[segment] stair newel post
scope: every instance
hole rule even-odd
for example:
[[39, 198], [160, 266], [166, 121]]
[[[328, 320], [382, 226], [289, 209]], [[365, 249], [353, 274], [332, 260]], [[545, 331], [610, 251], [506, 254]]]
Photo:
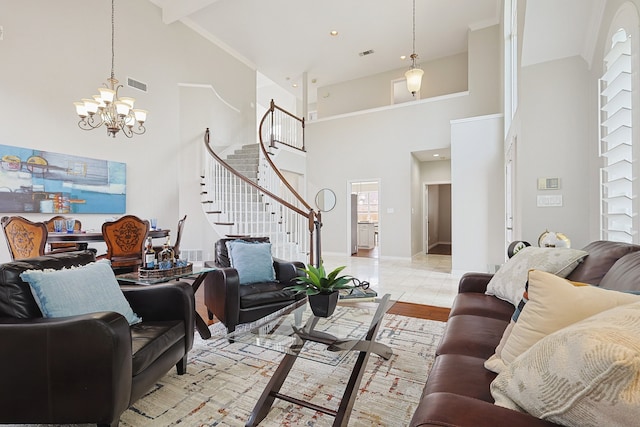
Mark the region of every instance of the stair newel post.
[[321, 230], [322, 226], [321, 217], [321, 211], [318, 211], [316, 215], [315, 225], [316, 233], [316, 267], [319, 268], [322, 262], [321, 251]]
[[308, 214], [309, 230], [310, 237], [309, 242], [310, 247], [309, 264], [313, 264], [315, 258], [314, 243], [315, 218], [315, 212], [311, 209]]
[[270, 132], [270, 147], [275, 147], [275, 138], [274, 133], [275, 125], [274, 120], [275, 122], [275, 104], [273, 99], [272, 98], [270, 105], [270, 112], [271, 116], [270, 117], [271, 121]]

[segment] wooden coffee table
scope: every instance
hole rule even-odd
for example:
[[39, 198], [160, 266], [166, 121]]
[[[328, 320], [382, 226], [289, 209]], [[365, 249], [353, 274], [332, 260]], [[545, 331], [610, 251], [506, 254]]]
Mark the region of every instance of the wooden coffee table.
[[[254, 408], [246, 426], [256, 426], [266, 417], [276, 398], [336, 417], [332, 426], [346, 426], [353, 407], [359, 386], [370, 354], [374, 353], [388, 361], [392, 354], [391, 348], [375, 341], [383, 316], [393, 304], [388, 294], [381, 298], [371, 301], [360, 302], [352, 300], [341, 301], [333, 315], [328, 318], [318, 318], [313, 315], [305, 299], [282, 310], [252, 325], [245, 330], [240, 330], [228, 335], [230, 341], [254, 345], [286, 353]], [[326, 364], [335, 365], [342, 363], [351, 350], [359, 353], [337, 409], [320, 406], [289, 395], [281, 394], [280, 390], [295, 362], [299, 357]]]

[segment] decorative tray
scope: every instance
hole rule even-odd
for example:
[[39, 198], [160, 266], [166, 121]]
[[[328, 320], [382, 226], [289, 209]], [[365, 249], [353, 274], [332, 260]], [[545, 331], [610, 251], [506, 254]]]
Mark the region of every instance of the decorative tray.
[[168, 277], [182, 274], [189, 273], [193, 271], [193, 264], [189, 262], [186, 266], [174, 267], [167, 269], [157, 269], [159, 268], [151, 269], [146, 269], [140, 268], [138, 271], [139, 278], [157, 278]]

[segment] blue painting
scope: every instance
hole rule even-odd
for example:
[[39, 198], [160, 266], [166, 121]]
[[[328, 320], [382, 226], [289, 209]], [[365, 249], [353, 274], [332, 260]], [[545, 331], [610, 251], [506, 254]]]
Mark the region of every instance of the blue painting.
[[120, 214], [125, 213], [126, 195], [126, 163], [116, 162], [82, 157], [12, 146], [0, 145], [0, 213], [107, 213]]

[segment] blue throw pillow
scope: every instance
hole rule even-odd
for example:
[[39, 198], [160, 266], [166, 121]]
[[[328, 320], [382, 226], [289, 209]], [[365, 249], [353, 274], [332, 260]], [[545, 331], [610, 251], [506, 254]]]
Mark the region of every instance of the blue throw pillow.
[[112, 311], [122, 314], [131, 325], [143, 321], [133, 311], [120, 289], [108, 259], [86, 264], [86, 265], [58, 270], [28, 270], [20, 274], [21, 278], [30, 285], [35, 300], [45, 318], [63, 317], [105, 311]]
[[271, 243], [261, 242], [249, 242], [241, 240], [235, 240], [226, 242], [227, 249], [229, 256], [231, 266], [238, 271], [239, 279], [241, 285], [261, 282], [275, 281], [275, 272], [273, 266], [273, 260], [271, 252]]

